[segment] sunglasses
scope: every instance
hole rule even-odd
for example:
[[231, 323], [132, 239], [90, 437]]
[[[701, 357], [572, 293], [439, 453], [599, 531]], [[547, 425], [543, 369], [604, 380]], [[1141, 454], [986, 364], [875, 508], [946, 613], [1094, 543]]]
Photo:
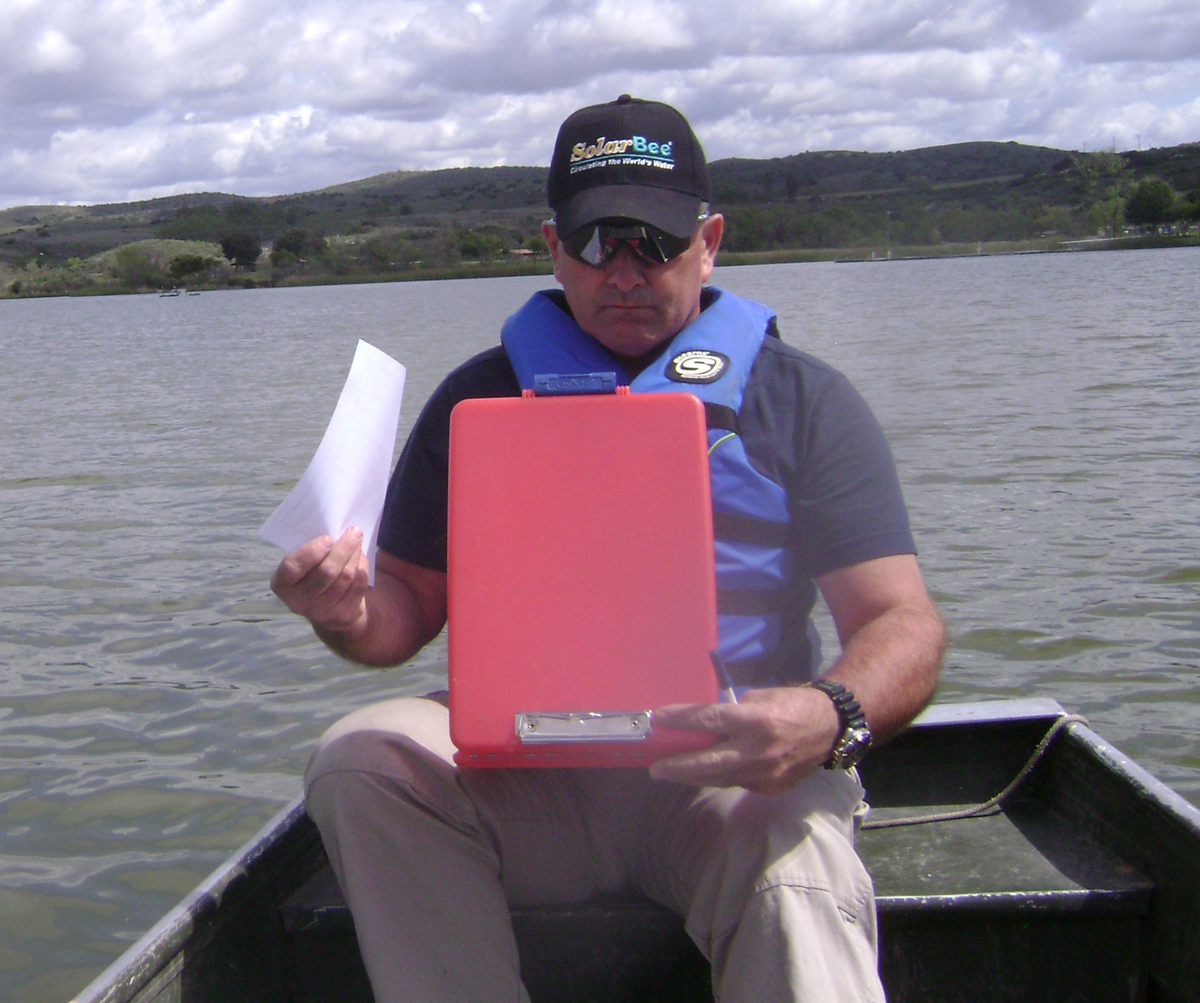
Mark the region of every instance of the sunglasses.
[[625, 246], [644, 263], [651, 266], [663, 264], [684, 253], [691, 246], [691, 237], [677, 237], [649, 224], [637, 223], [614, 225], [601, 223], [585, 226], [561, 240], [563, 248], [571, 257], [593, 267], [602, 268]]

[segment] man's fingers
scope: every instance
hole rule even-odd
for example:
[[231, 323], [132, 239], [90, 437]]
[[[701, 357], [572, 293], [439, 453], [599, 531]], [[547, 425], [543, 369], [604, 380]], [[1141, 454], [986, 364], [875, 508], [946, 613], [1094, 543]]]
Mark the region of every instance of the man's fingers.
[[362, 551], [361, 552], [362, 533], [356, 528], [351, 528], [332, 546], [327, 554], [305, 577], [305, 583], [314, 597], [328, 598], [335, 602], [353, 585]]
[[667, 780], [679, 783], [696, 784], [708, 784], [712, 777], [725, 774], [740, 765], [742, 758], [740, 753], [731, 748], [715, 746], [701, 751], [681, 754], [658, 760], [650, 766], [649, 771], [652, 778], [658, 780]]
[[654, 727], [696, 730], [721, 736], [719, 741], [706, 750], [669, 757], [652, 764], [649, 772], [653, 778], [700, 786], [741, 786], [763, 793], [777, 793], [806, 773], [826, 755], [819, 737], [811, 750], [811, 729], [803, 722], [798, 726], [788, 711], [788, 704], [796, 695], [786, 693], [787, 702], [767, 694], [757, 694], [740, 704], [706, 704], [672, 705], [654, 710]]
[[332, 547], [327, 558], [336, 561], [340, 561], [343, 566], [362, 552], [363, 533], [358, 527], [349, 527]]
[[314, 598], [326, 605], [336, 604], [356, 583], [361, 564], [364, 576], [366, 572], [366, 561], [361, 549], [362, 535], [355, 527], [345, 533], [332, 547], [322, 561], [310, 571], [305, 580]]
[[795, 779], [778, 759], [757, 756], [729, 741], [699, 752], [682, 754], [662, 759], [649, 766], [650, 778], [695, 786], [729, 787], [738, 786], [764, 794], [778, 793], [786, 790]]
[[[272, 588], [293, 611], [305, 616], [316, 623], [342, 626], [358, 617], [361, 594], [366, 591], [368, 574], [366, 558], [362, 551], [363, 533], [352, 526], [335, 543], [327, 536], [317, 538], [288, 555], [281, 563], [272, 579]], [[339, 610], [339, 606], [349, 596], [352, 600], [347, 610]]]
[[653, 716], [654, 727], [703, 731], [720, 736], [720, 740], [706, 749], [676, 755], [658, 761], [650, 766], [650, 776], [655, 779], [700, 786], [736, 786], [746, 782], [753, 768], [744, 737], [746, 726], [746, 712], [736, 705], [718, 704], [668, 705], [655, 710]]
[[743, 720], [744, 714], [738, 712], [738, 705], [724, 704], [678, 704], [665, 706], [654, 710], [653, 719], [655, 726], [669, 728], [705, 731], [716, 734], [727, 734]]
[[299, 582], [327, 556], [334, 543], [331, 537], [324, 535], [314, 539], [286, 555], [275, 570], [270, 583], [272, 590], [279, 594], [282, 589], [290, 588]]

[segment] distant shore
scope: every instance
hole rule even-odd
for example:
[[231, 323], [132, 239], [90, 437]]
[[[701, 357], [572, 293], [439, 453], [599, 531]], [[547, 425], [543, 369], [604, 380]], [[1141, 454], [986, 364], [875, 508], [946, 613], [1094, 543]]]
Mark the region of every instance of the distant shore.
[[828, 261], [853, 262], [891, 261], [1039, 253], [1071, 253], [1081, 251], [1103, 251], [1192, 246], [1200, 246], [1200, 236], [1132, 236], [1115, 238], [1091, 238], [1080, 240], [1061, 240], [1057, 238], [1045, 238], [1037, 240], [954, 243], [930, 245], [895, 246], [890, 248], [802, 249], [786, 249], [767, 251], [722, 253], [717, 260], [720, 265], [742, 265]]
[[[553, 274], [553, 264], [547, 256], [508, 261], [464, 262], [448, 267], [415, 267], [383, 273], [359, 272], [340, 274], [320, 271], [274, 274], [268, 261], [255, 269], [238, 270], [224, 264], [204, 276], [174, 284], [132, 286], [119, 281], [103, 280], [93, 269], [45, 268], [0, 274], [0, 299], [21, 299], [63, 296], [130, 295], [168, 295], [172, 292], [205, 292], [242, 289], [486, 278]], [[821, 262], [858, 263], [1001, 255], [1065, 253], [1200, 246], [1200, 235], [1174, 236], [1159, 235], [1071, 240], [1048, 238], [1026, 241], [1005, 241], [866, 247], [805, 249], [799, 248], [744, 252], [722, 251], [716, 263], [720, 266]]]

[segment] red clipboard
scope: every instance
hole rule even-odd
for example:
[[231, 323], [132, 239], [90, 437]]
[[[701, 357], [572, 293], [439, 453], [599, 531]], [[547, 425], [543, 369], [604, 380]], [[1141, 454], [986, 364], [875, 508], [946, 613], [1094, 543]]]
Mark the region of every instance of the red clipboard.
[[451, 736], [462, 766], [643, 766], [663, 756], [712, 744], [705, 733], [655, 728], [648, 712], [667, 703], [716, 702], [719, 689], [709, 653], [717, 647], [714, 553], [704, 410], [698, 398], [684, 393], [631, 394], [620, 393], [465, 400], [451, 414], [449, 483], [448, 630]]

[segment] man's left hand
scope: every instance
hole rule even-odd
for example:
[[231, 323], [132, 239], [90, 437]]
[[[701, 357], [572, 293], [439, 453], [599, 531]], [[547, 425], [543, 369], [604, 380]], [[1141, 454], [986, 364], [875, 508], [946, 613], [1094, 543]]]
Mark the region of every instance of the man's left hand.
[[740, 786], [764, 794], [781, 793], [828, 760], [841, 728], [834, 706], [825, 693], [806, 687], [776, 687], [748, 691], [740, 704], [699, 704], [667, 706], [654, 711], [654, 727], [702, 730], [721, 736], [717, 743], [702, 751], [678, 755], [658, 761], [649, 768], [652, 778], [700, 786]]
[[[842, 643], [842, 654], [827, 676], [845, 686], [862, 706], [876, 741], [881, 743], [905, 725], [928, 701], [936, 686], [945, 637], [944, 624], [926, 593], [914, 555], [895, 555], [837, 569], [817, 579]], [[654, 778], [704, 786], [742, 786], [760, 793], [780, 793], [828, 761], [842, 727], [829, 696], [809, 686], [760, 688], [746, 692], [740, 704], [673, 705], [655, 711], [655, 726], [707, 731], [721, 737], [710, 749], [663, 759], [650, 768]]]

